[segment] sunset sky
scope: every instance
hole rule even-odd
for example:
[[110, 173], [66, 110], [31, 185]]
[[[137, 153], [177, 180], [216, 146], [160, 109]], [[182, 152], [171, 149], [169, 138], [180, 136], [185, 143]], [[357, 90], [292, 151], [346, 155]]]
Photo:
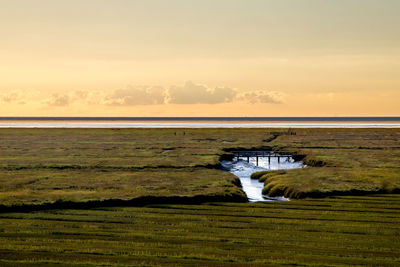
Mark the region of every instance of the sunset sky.
[[273, 0], [136, 0], [0, 0], [0, 116], [396, 116], [400, 115], [400, 0]]

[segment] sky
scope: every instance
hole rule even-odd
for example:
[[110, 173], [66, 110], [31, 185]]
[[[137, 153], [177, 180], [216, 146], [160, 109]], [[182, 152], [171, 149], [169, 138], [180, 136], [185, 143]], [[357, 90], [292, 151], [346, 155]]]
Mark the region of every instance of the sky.
[[0, 116], [308, 116], [400, 116], [400, 0], [158, 0], [0, 0]]

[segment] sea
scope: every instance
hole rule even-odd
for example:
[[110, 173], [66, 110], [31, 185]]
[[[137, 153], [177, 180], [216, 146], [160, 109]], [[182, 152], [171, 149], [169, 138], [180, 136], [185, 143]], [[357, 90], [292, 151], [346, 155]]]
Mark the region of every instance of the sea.
[[0, 128], [400, 128], [400, 117], [0, 117]]

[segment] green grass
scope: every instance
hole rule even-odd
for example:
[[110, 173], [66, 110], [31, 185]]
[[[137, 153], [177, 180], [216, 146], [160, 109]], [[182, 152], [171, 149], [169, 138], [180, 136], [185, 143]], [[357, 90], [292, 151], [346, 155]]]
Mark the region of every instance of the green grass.
[[[42, 205], [50, 203], [70, 201], [76, 202], [99, 201], [115, 199], [128, 200], [146, 196], [166, 197], [175, 196], [186, 197], [207, 196], [246, 201], [244, 193], [236, 186], [238, 179], [229, 173], [218, 170], [221, 155], [225, 153], [222, 148], [261, 146], [273, 136], [267, 131], [246, 129], [229, 131], [214, 129], [206, 130], [146, 129], [0, 129], [0, 206]], [[253, 135], [254, 141], [247, 138], [249, 134]], [[226, 144], [224, 140], [232, 141]]]
[[[4, 168], [17, 168], [21, 167], [36, 168], [109, 168], [135, 168], [158, 167], [192, 167], [218, 164], [220, 155], [223, 154], [222, 148], [237, 147], [258, 147], [266, 143], [262, 141], [271, 137], [269, 131], [263, 130], [240, 129], [236, 130], [211, 129], [89, 129], [0, 129], [0, 166]], [[228, 139], [232, 141], [228, 143], [223, 142]]]
[[74, 265], [135, 265], [214, 266], [229, 265], [240, 266], [275, 265], [347, 266], [351, 265], [390, 266], [400, 265], [400, 195], [378, 195], [365, 197], [343, 197], [262, 203], [214, 203], [199, 205], [156, 205], [144, 207], [116, 207], [87, 210], [53, 210], [25, 213], [0, 213], [0, 265], [31, 266], [35, 264]]
[[[400, 266], [400, 195], [381, 193], [400, 192], [400, 131], [396, 129], [296, 129], [296, 135], [275, 134], [275, 132], [286, 133], [284, 129], [6, 129], [0, 129], [0, 266], [72, 266], [100, 265], [105, 266], [164, 266], [223, 266], [295, 265], [304, 266]], [[265, 182], [265, 193], [303, 199], [286, 202], [244, 203], [217, 202], [200, 205], [170, 204], [179, 202], [242, 201], [246, 200], [244, 194], [237, 186], [237, 177], [217, 169], [220, 159], [232, 150], [253, 148], [288, 152], [304, 160], [308, 168], [255, 174], [253, 178]], [[158, 203], [141, 207], [132, 207], [132, 205]], [[327, 197], [320, 200], [306, 197]]]
[[244, 202], [244, 194], [237, 187], [237, 178], [225, 172], [217, 170], [222, 155], [228, 154], [231, 149], [261, 149], [285, 151], [299, 156], [309, 167], [304, 169], [270, 173], [260, 178], [265, 184], [264, 192], [272, 196], [283, 195], [291, 198], [320, 197], [331, 195], [346, 195], [374, 193], [397, 193], [400, 189], [400, 131], [396, 129], [295, 129], [295, 135], [286, 135], [287, 129], [27, 129], [0, 129], [0, 207], [42, 204], [67, 201], [79, 202], [100, 201], [115, 199], [127, 200], [148, 196], [166, 197], [173, 196], [191, 197], [204, 196], [233, 197]]
[[332, 195], [349, 195], [375, 193], [400, 193], [400, 131], [396, 129], [296, 129], [296, 135], [282, 135], [269, 144], [278, 150], [288, 151], [292, 153], [305, 156], [304, 161], [309, 167], [303, 169], [287, 171], [283, 174], [279, 172], [273, 172], [265, 176], [255, 177], [265, 182], [264, 193], [274, 196], [281, 195], [292, 198], [321, 197]]
[[44, 169], [0, 170], [0, 203], [5, 206], [32, 205], [40, 205], [46, 203], [102, 201], [109, 199], [129, 200], [133, 198], [146, 197], [157, 197], [162, 196], [166, 197], [179, 196], [191, 197], [196, 196], [221, 196], [235, 195], [245, 199], [245, 194], [233, 183], [237, 183], [238, 178], [228, 172], [222, 172], [218, 170], [203, 168], [189, 168], [187, 169], [163, 169], [130, 171], [117, 170], [77, 169], [58, 170]]

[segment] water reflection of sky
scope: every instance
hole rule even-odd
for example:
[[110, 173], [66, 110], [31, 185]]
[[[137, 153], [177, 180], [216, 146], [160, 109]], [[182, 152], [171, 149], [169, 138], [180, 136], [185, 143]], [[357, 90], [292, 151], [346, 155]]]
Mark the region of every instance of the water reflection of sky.
[[52, 121], [25, 121], [21, 120], [15, 121], [0, 120], [0, 128], [400, 128], [400, 122], [342, 122], [338, 123], [330, 122], [235, 122], [218, 122], [220, 123], [212, 122], [138, 122], [104, 121], [70, 121], [66, 120]]
[[234, 159], [234, 161], [223, 161], [222, 164], [223, 168], [229, 171], [235, 175], [240, 179], [242, 186], [243, 191], [245, 192], [250, 202], [264, 201], [279, 200], [288, 200], [282, 197], [274, 197], [274, 198], [262, 195], [262, 190], [264, 186], [264, 182], [259, 182], [258, 180], [250, 178], [251, 174], [255, 172], [269, 170], [279, 170], [301, 168], [303, 167], [303, 163], [298, 161], [294, 161], [292, 157], [281, 157], [279, 161], [277, 157], [271, 157], [269, 161], [267, 157], [259, 157], [257, 167], [257, 161], [255, 157], [250, 157], [248, 163], [246, 158]]

